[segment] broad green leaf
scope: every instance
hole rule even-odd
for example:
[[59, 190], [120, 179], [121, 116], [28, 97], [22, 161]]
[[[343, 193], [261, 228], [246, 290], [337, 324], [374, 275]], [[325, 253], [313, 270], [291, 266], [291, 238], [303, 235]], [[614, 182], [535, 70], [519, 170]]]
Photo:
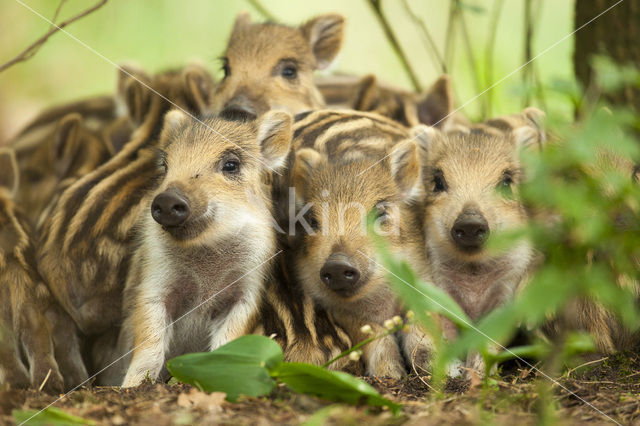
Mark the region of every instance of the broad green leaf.
[[17, 424], [24, 424], [32, 426], [38, 426], [77, 425], [93, 425], [97, 424], [93, 421], [69, 414], [60, 409], [53, 407], [48, 407], [41, 411], [35, 410], [14, 410], [12, 413]]
[[233, 401], [241, 394], [252, 396], [258, 396], [270, 393], [276, 384], [270, 376], [268, 370], [283, 361], [283, 354], [279, 345], [274, 341], [264, 336], [252, 335], [245, 335], [211, 352], [187, 354], [172, 359], [167, 362], [167, 367], [170, 373], [182, 382], [191, 384], [207, 392], [226, 392], [228, 400]]
[[381, 396], [373, 387], [359, 379], [343, 372], [331, 371], [314, 365], [301, 363], [281, 363], [270, 369], [271, 376], [287, 385], [296, 392], [308, 394], [334, 401], [348, 403], [354, 405], [366, 404], [371, 406], [388, 407], [395, 415], [402, 409], [401, 405], [393, 402]]

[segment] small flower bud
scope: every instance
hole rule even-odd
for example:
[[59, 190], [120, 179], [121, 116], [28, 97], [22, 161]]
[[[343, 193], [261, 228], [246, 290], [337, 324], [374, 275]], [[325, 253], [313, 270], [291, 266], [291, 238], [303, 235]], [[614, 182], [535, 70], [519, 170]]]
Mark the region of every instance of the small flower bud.
[[397, 315], [393, 317], [392, 320], [395, 325], [401, 325], [403, 322], [402, 318], [399, 316]]
[[408, 310], [405, 315], [408, 320], [413, 319], [415, 315], [413, 311], [409, 310]]
[[367, 324], [363, 326], [362, 326], [360, 330], [363, 334], [367, 334], [368, 335], [373, 334], [373, 331], [371, 326]]
[[393, 320], [389, 319], [387, 320], [385, 320], [383, 324], [386, 329], [388, 330], [392, 330], [395, 326]]
[[359, 351], [354, 351], [350, 353], [349, 354], [348, 356], [350, 360], [355, 362], [359, 360], [361, 356], [361, 352]]

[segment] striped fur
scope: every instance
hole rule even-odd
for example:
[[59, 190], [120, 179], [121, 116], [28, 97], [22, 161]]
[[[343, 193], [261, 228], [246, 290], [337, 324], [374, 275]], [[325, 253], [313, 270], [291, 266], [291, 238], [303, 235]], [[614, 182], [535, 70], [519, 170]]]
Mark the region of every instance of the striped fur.
[[0, 153], [0, 224], [0, 381], [14, 387], [30, 387], [37, 388], [43, 385], [47, 392], [60, 392], [81, 382], [87, 375], [82, 363], [78, 339], [69, 334], [71, 320], [54, 301], [47, 287], [36, 272], [33, 243], [30, 228], [21, 210], [12, 200], [18, 176], [13, 151], [3, 149]]
[[421, 124], [431, 125], [444, 130], [454, 123], [459, 122], [466, 124], [466, 120], [458, 114], [453, 114], [454, 100], [449, 76], [444, 75], [437, 79], [431, 87], [422, 93], [414, 93], [380, 83], [374, 75], [370, 74], [361, 78], [356, 76], [340, 75], [319, 78], [315, 81], [328, 106], [332, 108], [349, 108], [359, 111], [373, 112], [392, 119], [406, 126], [412, 127]]
[[[422, 241], [419, 223], [411, 204], [420, 197], [415, 190], [420, 187], [420, 166], [417, 145], [411, 138], [411, 131], [398, 123], [376, 114], [343, 110], [321, 110], [298, 115], [294, 128], [294, 151], [289, 160], [289, 172], [277, 183], [276, 198], [281, 206], [278, 212], [279, 226], [288, 233], [290, 224], [287, 212], [291, 202], [312, 202], [315, 207], [327, 202], [331, 212], [342, 203], [362, 203], [368, 209], [377, 207], [381, 199], [398, 204], [398, 213], [389, 213], [400, 225], [400, 235], [388, 237], [392, 251], [410, 260], [423, 274]], [[336, 217], [330, 216], [325, 223], [316, 210], [315, 215], [320, 227], [312, 235], [297, 227], [295, 234], [283, 238], [285, 285], [280, 283], [273, 299], [287, 302], [292, 295], [303, 300], [301, 317], [306, 320], [291, 332], [296, 338], [297, 349], [326, 342], [321, 351], [310, 352], [306, 349], [296, 354], [305, 356], [304, 360], [318, 363], [326, 361], [338, 352], [336, 344], [356, 343], [369, 337], [359, 329], [368, 322], [376, 333], [383, 333], [383, 321], [402, 311], [387, 283], [384, 270], [371, 260], [377, 258], [372, 240], [359, 232], [362, 222], [358, 215], [346, 215], [346, 232], [343, 236], [336, 229]], [[362, 268], [367, 277], [353, 295], [344, 297], [325, 288], [318, 271], [329, 256], [338, 252], [347, 255]], [[398, 377], [406, 372], [398, 344], [391, 335], [365, 346], [363, 356], [364, 366], [367, 374]], [[265, 334], [293, 328], [280, 314], [280, 323], [263, 321]], [[302, 325], [308, 324], [307, 315], [312, 315], [317, 329], [307, 332]], [[288, 200], [289, 187], [295, 187], [295, 200]], [[335, 368], [349, 368], [346, 360]], [[290, 342], [283, 338], [285, 349]]]
[[[163, 116], [172, 105], [166, 99], [180, 106], [198, 114], [202, 105], [195, 104], [190, 100], [209, 96], [210, 87], [194, 87], [188, 84], [190, 69], [156, 75], [149, 85], [162, 96], [151, 94], [143, 123], [133, 134], [130, 141], [110, 160], [92, 172], [76, 180], [64, 182], [64, 189], [52, 202], [38, 226], [40, 240], [37, 249], [38, 269], [49, 284], [54, 295], [74, 320], [81, 332], [88, 335], [102, 333], [120, 322], [122, 289], [127, 275], [133, 244], [133, 226], [139, 214], [142, 196], [157, 186], [156, 151]], [[149, 90], [143, 86], [138, 89], [143, 92]]]
[[108, 124], [117, 121], [114, 98], [102, 97], [66, 105], [46, 111], [37, 118], [9, 143], [16, 153], [20, 174], [21, 185], [16, 200], [24, 209], [33, 224], [50, 199], [58, 182], [66, 177], [80, 175], [94, 169], [106, 160], [110, 155], [106, 140], [99, 134]]

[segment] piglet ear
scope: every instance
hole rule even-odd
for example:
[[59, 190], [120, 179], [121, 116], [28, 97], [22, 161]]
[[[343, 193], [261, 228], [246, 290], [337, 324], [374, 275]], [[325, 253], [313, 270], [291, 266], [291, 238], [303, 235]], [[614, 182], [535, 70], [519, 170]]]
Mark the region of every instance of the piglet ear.
[[530, 148], [535, 146], [542, 147], [546, 141], [546, 136], [543, 124], [545, 115], [543, 111], [533, 107], [527, 107], [522, 113], [502, 116], [485, 121], [485, 125], [489, 127], [505, 133], [510, 134], [517, 146], [521, 148]]
[[206, 112], [209, 108], [215, 84], [213, 77], [204, 67], [197, 64], [190, 64], [183, 72], [185, 88], [185, 94], [190, 107], [197, 115], [201, 115]]
[[421, 163], [418, 143], [412, 139], [408, 139], [397, 144], [392, 148], [389, 154], [391, 173], [400, 191], [402, 199], [407, 202], [415, 200], [419, 198], [422, 192], [421, 181]]
[[309, 148], [303, 148], [296, 152], [291, 174], [291, 178], [292, 186], [295, 188], [297, 201], [301, 201], [304, 196], [309, 177], [322, 163], [326, 161], [324, 157], [316, 150]]
[[524, 124], [523, 124], [516, 128], [512, 132], [516, 142], [519, 147], [528, 148], [536, 146], [542, 148], [546, 141], [546, 134], [544, 128], [544, 124], [545, 112], [533, 107], [527, 107], [521, 114]]
[[440, 133], [436, 128], [425, 125], [418, 125], [411, 128], [410, 131], [411, 138], [416, 141], [419, 150], [419, 154], [422, 162], [425, 164], [434, 141]]
[[292, 118], [289, 113], [282, 111], [270, 111], [261, 116], [258, 120], [258, 132], [257, 139], [260, 146], [265, 165], [272, 171], [277, 171], [281, 169], [285, 166], [287, 157], [289, 153], [293, 136], [292, 129]]
[[236, 33], [244, 30], [252, 24], [251, 15], [247, 12], [241, 12], [237, 15], [232, 31], [232, 35]]
[[0, 188], [3, 188], [8, 191], [12, 197], [15, 195], [18, 189], [19, 181], [19, 173], [15, 155], [13, 149], [7, 147], [3, 148], [0, 148]]
[[323, 69], [329, 66], [333, 61], [341, 49], [344, 32], [344, 26], [345, 20], [343, 16], [338, 14], [329, 14], [316, 17], [301, 26], [301, 30], [309, 42], [316, 61], [315, 69]]
[[136, 125], [141, 124], [149, 111], [152, 92], [150, 90], [151, 78], [141, 69], [135, 66], [129, 65], [124, 65], [120, 67], [117, 91], [117, 98], [120, 103], [124, 104], [127, 114]]
[[72, 113], [63, 117], [57, 125], [53, 142], [51, 153], [52, 159], [52, 163], [58, 179], [62, 179], [68, 176], [72, 165], [75, 159], [83, 148], [81, 145], [80, 130], [82, 123], [82, 118], [80, 114], [76, 113]]
[[372, 111], [375, 107], [379, 97], [379, 91], [376, 76], [371, 74], [365, 76], [358, 82], [355, 95], [353, 101], [351, 102], [353, 110], [362, 111]]
[[168, 141], [179, 127], [185, 123], [187, 123], [190, 117], [186, 113], [181, 110], [173, 109], [165, 114], [160, 139], [162, 141], [161, 146], [166, 146]]
[[453, 90], [452, 92], [450, 77], [446, 75], [439, 77], [436, 81], [425, 93], [421, 94], [416, 106], [419, 122], [428, 125], [443, 128], [454, 109]]

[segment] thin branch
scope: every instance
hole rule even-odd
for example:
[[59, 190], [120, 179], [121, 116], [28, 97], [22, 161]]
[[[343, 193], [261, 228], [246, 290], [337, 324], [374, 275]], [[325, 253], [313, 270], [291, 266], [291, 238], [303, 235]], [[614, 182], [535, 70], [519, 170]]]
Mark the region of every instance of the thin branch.
[[57, 21], [60, 13], [63, 7], [67, 0], [61, 0], [51, 20], [52, 24], [51, 27], [54, 28]]
[[109, 0], [99, 0], [95, 5], [83, 11], [69, 19], [55, 26], [19, 54], [12, 59], [0, 65], [0, 73], [17, 63], [25, 61], [34, 56], [42, 46], [50, 37], [61, 29], [78, 20], [92, 13], [102, 7]]
[[407, 56], [396, 38], [381, 8], [381, 0], [368, 0], [368, 3], [382, 27], [383, 31], [391, 46], [404, 68], [410, 80], [415, 91], [422, 92], [422, 87], [417, 77], [417, 76], [410, 63]]
[[[493, 6], [489, 23], [489, 35], [487, 40], [485, 58], [485, 82], [487, 87], [491, 87], [493, 85], [494, 65], [494, 54], [498, 23], [503, 6], [503, 0], [495, 0]], [[487, 102], [487, 110], [488, 116], [491, 116], [493, 112], [493, 90], [489, 90], [486, 94]]]
[[277, 21], [276, 17], [265, 8], [260, 2], [260, 0], [246, 0], [256, 11], [266, 19], [269, 21], [275, 22]]
[[402, 0], [403, 6], [406, 12], [413, 21], [416, 26], [420, 29], [420, 31], [428, 46], [427, 51], [429, 53], [434, 57], [439, 66], [442, 73], [447, 73], [447, 68], [444, 59], [440, 53], [438, 48], [427, 27], [423, 19], [412, 10], [407, 0]]
[[[481, 93], [482, 89], [480, 81], [479, 70], [476, 64], [475, 56], [473, 50], [464, 15], [464, 12], [460, 11], [459, 14], [460, 27], [468, 59], [471, 69], [476, 92]], [[485, 120], [487, 117], [486, 98], [482, 96], [481, 103], [481, 115]], [[459, 8], [459, 0], [455, 0], [456, 8]]]

